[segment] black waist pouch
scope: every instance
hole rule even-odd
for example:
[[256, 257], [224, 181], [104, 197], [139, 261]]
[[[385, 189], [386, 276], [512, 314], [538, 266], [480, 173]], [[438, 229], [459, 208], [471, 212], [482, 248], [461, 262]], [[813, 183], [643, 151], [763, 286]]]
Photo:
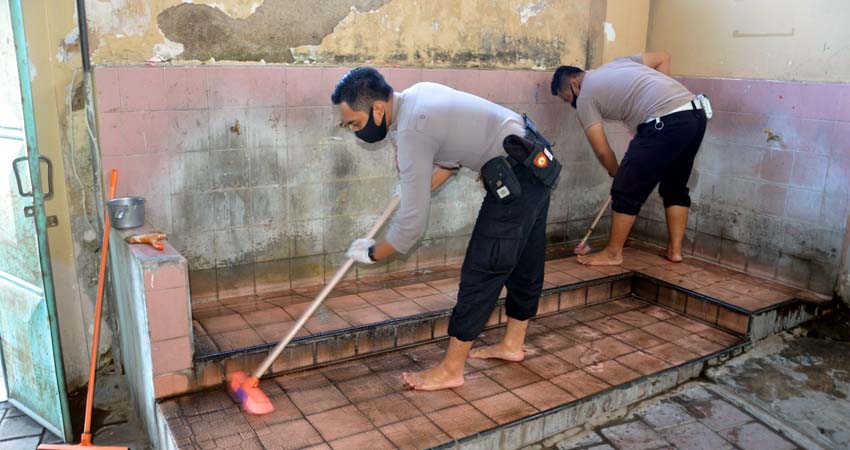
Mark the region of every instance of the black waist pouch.
[[494, 157], [482, 166], [480, 173], [486, 191], [494, 196], [496, 200], [502, 203], [509, 203], [519, 198], [522, 194], [522, 190], [519, 181], [514, 173], [510, 164], [505, 157]]
[[508, 135], [503, 141], [503, 146], [508, 155], [528, 168], [531, 173], [542, 183], [552, 189], [556, 184], [561, 171], [561, 165], [553, 155], [549, 142], [539, 133], [531, 120], [523, 115], [526, 125], [526, 136], [522, 137], [514, 135]]

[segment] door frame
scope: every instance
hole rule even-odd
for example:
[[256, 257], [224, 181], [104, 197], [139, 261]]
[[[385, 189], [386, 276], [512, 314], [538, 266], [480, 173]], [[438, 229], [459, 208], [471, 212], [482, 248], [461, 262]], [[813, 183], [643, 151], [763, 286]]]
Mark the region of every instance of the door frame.
[[47, 423], [18, 401], [10, 398], [9, 402], [37, 421], [46, 428], [67, 442], [72, 440], [72, 431], [66, 384], [53, 277], [49, 250], [47, 217], [44, 205], [45, 197], [42, 187], [42, 180], [40, 166], [40, 157], [37, 140], [30, 68], [22, 5], [22, 0], [9, 0], [11, 22], [14, 39], [24, 125], [24, 131], [27, 150], [27, 160], [30, 176], [33, 198], [33, 207], [42, 279], [42, 293], [46, 306], [53, 350], [53, 359], [64, 430], [60, 430], [53, 424]]

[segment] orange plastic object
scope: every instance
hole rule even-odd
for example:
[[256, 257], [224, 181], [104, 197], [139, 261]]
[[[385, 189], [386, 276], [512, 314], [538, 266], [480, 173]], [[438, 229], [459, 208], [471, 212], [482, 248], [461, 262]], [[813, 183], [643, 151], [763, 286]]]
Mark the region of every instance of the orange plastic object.
[[161, 241], [166, 240], [167, 236], [165, 233], [157, 232], [154, 233], [149, 233], [137, 235], [130, 236], [124, 239], [131, 244], [148, 244], [155, 248], [155, 249], [159, 251], [163, 251], [166, 245]]
[[272, 413], [275, 408], [269, 399], [259, 387], [259, 380], [242, 371], [232, 372], [228, 377], [227, 384], [228, 390], [233, 399], [241, 404], [242, 409], [249, 414], [254, 415], [262, 415]]

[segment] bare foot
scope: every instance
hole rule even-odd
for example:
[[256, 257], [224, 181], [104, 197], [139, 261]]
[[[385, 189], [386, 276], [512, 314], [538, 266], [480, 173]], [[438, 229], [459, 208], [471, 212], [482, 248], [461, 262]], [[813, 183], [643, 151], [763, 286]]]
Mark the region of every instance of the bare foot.
[[668, 247], [666, 253], [666, 257], [669, 261], [673, 262], [678, 263], [683, 261], [683, 258], [681, 254], [681, 251], [676, 251], [671, 248], [673, 247], [668, 244]]
[[469, 357], [479, 359], [500, 359], [513, 362], [518, 362], [523, 360], [525, 355], [523, 350], [516, 351], [508, 348], [503, 342], [496, 344], [471, 350]]
[[622, 255], [622, 251], [615, 253], [610, 253], [607, 249], [599, 252], [588, 255], [581, 255], [577, 257], [577, 261], [582, 264], [590, 266], [612, 266], [621, 265], [623, 261]]
[[442, 365], [438, 365], [430, 369], [418, 372], [403, 372], [402, 375], [405, 385], [414, 390], [431, 391], [460, 387], [464, 384], [464, 379], [462, 373], [458, 376], [450, 373], [444, 369]]

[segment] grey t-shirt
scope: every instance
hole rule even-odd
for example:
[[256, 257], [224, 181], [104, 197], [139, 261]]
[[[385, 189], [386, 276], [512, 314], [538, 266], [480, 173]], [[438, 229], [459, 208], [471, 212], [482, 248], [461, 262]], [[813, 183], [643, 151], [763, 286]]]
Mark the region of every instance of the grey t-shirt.
[[397, 160], [401, 189], [401, 204], [389, 227], [386, 240], [399, 252], [406, 253], [418, 241], [427, 226], [431, 196], [430, 186], [434, 165], [449, 169], [465, 167], [478, 172], [483, 164], [494, 157], [505, 154], [502, 144], [503, 139], [509, 134], [524, 135], [525, 127], [523, 119], [519, 114], [482, 98], [435, 83], [424, 82], [416, 84], [402, 92], [394, 94], [393, 122], [390, 128], [390, 136], [397, 148]]
[[617, 59], [585, 74], [577, 102], [577, 110], [578, 116], [585, 130], [603, 120], [622, 121], [633, 131], [641, 124], [651, 117], [659, 117], [681, 106], [694, 99], [695, 95], [676, 80], [643, 64], [642, 54]]

